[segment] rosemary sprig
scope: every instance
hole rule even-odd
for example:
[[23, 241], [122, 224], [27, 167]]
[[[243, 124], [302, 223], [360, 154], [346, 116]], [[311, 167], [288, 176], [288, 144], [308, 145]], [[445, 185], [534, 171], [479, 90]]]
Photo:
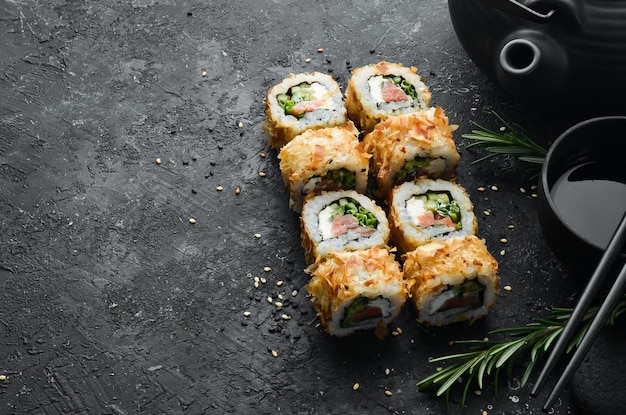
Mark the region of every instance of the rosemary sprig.
[[470, 164], [475, 164], [499, 155], [511, 155], [522, 161], [538, 165], [540, 166], [543, 162], [547, 153], [547, 149], [535, 141], [521, 128], [515, 129], [499, 115], [493, 111], [493, 114], [502, 126], [501, 131], [494, 131], [471, 120], [472, 125], [478, 128], [467, 134], [461, 136], [473, 141], [465, 147], [467, 148], [480, 147], [485, 149], [489, 154], [474, 161]]
[[[448, 362], [448, 366], [424, 378], [417, 383], [418, 390], [422, 391], [436, 385], [440, 385], [436, 393], [437, 396], [445, 395], [449, 405], [449, 394], [454, 386], [464, 382], [460, 405], [464, 406], [470, 386], [475, 383], [481, 391], [487, 377], [493, 376], [495, 393], [497, 394], [498, 377], [501, 370], [506, 369], [506, 377], [511, 379], [516, 364], [527, 364], [520, 381], [521, 387], [525, 386], [537, 362], [547, 355], [550, 348], [563, 331], [566, 324], [573, 311], [573, 308], [553, 308], [551, 317], [544, 319], [535, 318], [525, 326], [506, 328], [491, 331], [488, 335], [505, 334], [509, 336], [509, 340], [475, 340], [457, 341], [456, 344], [469, 344], [473, 345], [468, 352], [448, 355], [432, 359], [429, 362]], [[589, 308], [582, 321], [581, 327], [566, 349], [567, 354], [578, 347], [598, 310], [599, 306]], [[612, 313], [607, 323], [611, 326], [619, 315], [626, 311], [626, 293]]]

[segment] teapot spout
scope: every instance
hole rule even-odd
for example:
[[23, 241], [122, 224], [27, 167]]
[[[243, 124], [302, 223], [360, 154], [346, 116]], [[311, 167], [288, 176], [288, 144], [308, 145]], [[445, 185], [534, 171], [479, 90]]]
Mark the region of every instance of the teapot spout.
[[517, 97], [530, 98], [534, 101], [536, 97], [544, 98], [550, 100], [562, 94], [565, 90], [568, 77], [568, 59], [562, 49], [552, 38], [543, 33], [525, 30], [516, 32], [507, 38], [500, 48], [497, 57], [495, 73], [499, 84], [512, 95]]

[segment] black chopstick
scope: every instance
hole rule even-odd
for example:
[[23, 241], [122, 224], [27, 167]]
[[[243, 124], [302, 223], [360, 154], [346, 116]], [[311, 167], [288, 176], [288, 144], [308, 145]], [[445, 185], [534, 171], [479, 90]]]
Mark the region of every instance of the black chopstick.
[[[546, 382], [547, 378], [558, 362], [574, 335], [587, 310], [615, 261], [620, 254], [626, 240], [626, 211], [619, 224], [597, 266], [579, 301], [568, 320], [533, 389], [531, 395], [536, 396]], [[574, 372], [587, 351], [581, 348], [584, 342], [587, 348], [591, 346], [598, 333], [591, 333], [591, 326], [598, 326], [598, 331], [607, 320], [601, 321], [599, 311], [575, 354], [577, 361], [570, 362], [557, 385], [552, 392], [545, 405], [544, 409], [550, 406], [553, 400], [560, 392]], [[600, 310], [609, 307], [611, 302], [615, 302], [608, 312], [606, 318], [611, 313], [615, 305], [621, 296], [623, 289], [618, 288], [626, 282], [626, 264], [608, 295]], [[593, 338], [590, 334], [594, 334]]]

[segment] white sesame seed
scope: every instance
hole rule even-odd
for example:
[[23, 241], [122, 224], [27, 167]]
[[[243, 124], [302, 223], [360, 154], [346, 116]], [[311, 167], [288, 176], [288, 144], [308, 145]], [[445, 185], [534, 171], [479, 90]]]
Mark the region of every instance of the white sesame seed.
[[202, 71], [201, 75], [202, 77], [206, 77], [207, 76], [207, 72], [206, 71]]
[[532, 193], [534, 194], [531, 194], [532, 199], [533, 198], [537, 198], [538, 195], [536, 193]]
[[253, 235], [255, 236], [254, 237], [258, 239], [261, 238], [262, 235], [258, 233], [257, 233]]
[[284, 298], [283, 294], [278, 294], [278, 296], [277, 296], [280, 300], [284, 300]]
[[268, 304], [269, 302], [270, 304], [274, 302], [273, 301], [272, 297], [267, 297]]
[[260, 281], [259, 277], [255, 276], [254, 279], [255, 282], [259, 282]]
[[511, 224], [509, 225], [508, 226], [509, 229], [514, 229], [515, 227], [515, 225]]
[[0, 374], [0, 381], [5, 381], [7, 379], [6, 375], [2, 374], [1, 376]]
[[262, 277], [261, 276], [260, 281], [263, 285], [264, 284], [268, 281], [264, 278]]
[[274, 304], [277, 308], [281, 308], [283, 305], [283, 303], [278, 301], [277, 300]]
[[192, 224], [196, 224], [197, 222], [197, 220], [196, 219], [192, 217], [193, 218], [189, 218], [189, 223]]
[[494, 185], [492, 187], [491, 185], [491, 190], [494, 191], [498, 191], [498, 187]]
[[387, 367], [385, 370], [385, 375], [389, 375], [390, 373], [390, 371]]
[[390, 390], [386, 390], [385, 393], [386, 396], [392, 396], [392, 392]]
[[486, 216], [488, 216], [492, 213], [490, 211], [486, 210], [484, 212], [483, 210], [483, 214]]
[[257, 281], [254, 282], [254, 287], [257, 288], [259, 287], [259, 282]]
[[282, 314], [281, 317], [284, 320], [290, 320], [291, 318], [290, 316], [286, 314]]
[[156, 158], [155, 163], [158, 165], [162, 164], [162, 160], [160, 158]]
[[475, 395], [480, 396], [482, 393], [482, 391], [480, 390], [475, 390], [474, 393]]
[[506, 238], [502, 238], [501, 237], [500, 242], [505, 243], [509, 242], [508, 241]]
[[244, 124], [240, 121], [238, 124], [239, 129], [240, 128], [243, 128], [244, 126]]
[[276, 282], [276, 285], [280, 287], [281, 286], [283, 285], [283, 281], [281, 280], [280, 280]]
[[359, 383], [354, 383], [353, 387], [351, 388], [355, 391], [358, 390], [360, 386]]
[[217, 186], [216, 189], [218, 191], [222, 191], [223, 189], [223, 187], [221, 186]]
[[525, 188], [521, 188], [519, 189], [521, 193], [526, 193], [526, 189]]
[[266, 175], [266, 173], [264, 172], [259, 172], [259, 176], [261, 177], [265, 177]]
[[310, 58], [306, 58], [305, 61], [306, 63], [310, 63], [312, 59]]
[[506, 127], [502, 126], [498, 129], [501, 131], [505, 131], [506, 129]]
[[271, 350], [271, 352], [272, 356], [276, 358], [277, 356], [278, 358], [278, 354], [277, 351], [273, 350]]
[[291, 294], [293, 296], [291, 297], [296, 297], [298, 295], [298, 291], [297, 290], [293, 290]]
[[511, 291], [512, 289], [513, 288], [509, 285], [507, 285], [502, 288], [507, 291]]
[[485, 187], [481, 187], [483, 186], [479, 187], [476, 189], [480, 192], [484, 192], [486, 190]]
[[504, 251], [506, 250], [501, 250], [500, 253], [501, 256], [504, 256], [506, 252]]
[[533, 185], [532, 187], [531, 185], [531, 190], [536, 190], [537, 189], [537, 185]]
[[271, 267], [267, 266], [265, 268], [264, 266], [264, 271], [267, 272], [271, 271]]
[[243, 313], [245, 317], [249, 317], [251, 314], [251, 312], [250, 311], [246, 311]]

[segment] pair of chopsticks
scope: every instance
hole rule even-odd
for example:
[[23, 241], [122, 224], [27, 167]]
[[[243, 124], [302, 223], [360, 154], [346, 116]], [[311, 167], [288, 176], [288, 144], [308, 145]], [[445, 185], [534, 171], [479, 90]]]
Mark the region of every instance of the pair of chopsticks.
[[[620, 256], [622, 248], [626, 242], [626, 211], [612, 237], [579, 301], [565, 326], [563, 331], [547, 361], [531, 393], [532, 396], [537, 396], [545, 383], [550, 373], [554, 368], [575, 334], [578, 327], [591, 303], [616, 259]], [[576, 371], [611, 314], [620, 300], [626, 288], [626, 264], [624, 264], [619, 274], [575, 352], [546, 401], [542, 409], [547, 411], [569, 381]]]

